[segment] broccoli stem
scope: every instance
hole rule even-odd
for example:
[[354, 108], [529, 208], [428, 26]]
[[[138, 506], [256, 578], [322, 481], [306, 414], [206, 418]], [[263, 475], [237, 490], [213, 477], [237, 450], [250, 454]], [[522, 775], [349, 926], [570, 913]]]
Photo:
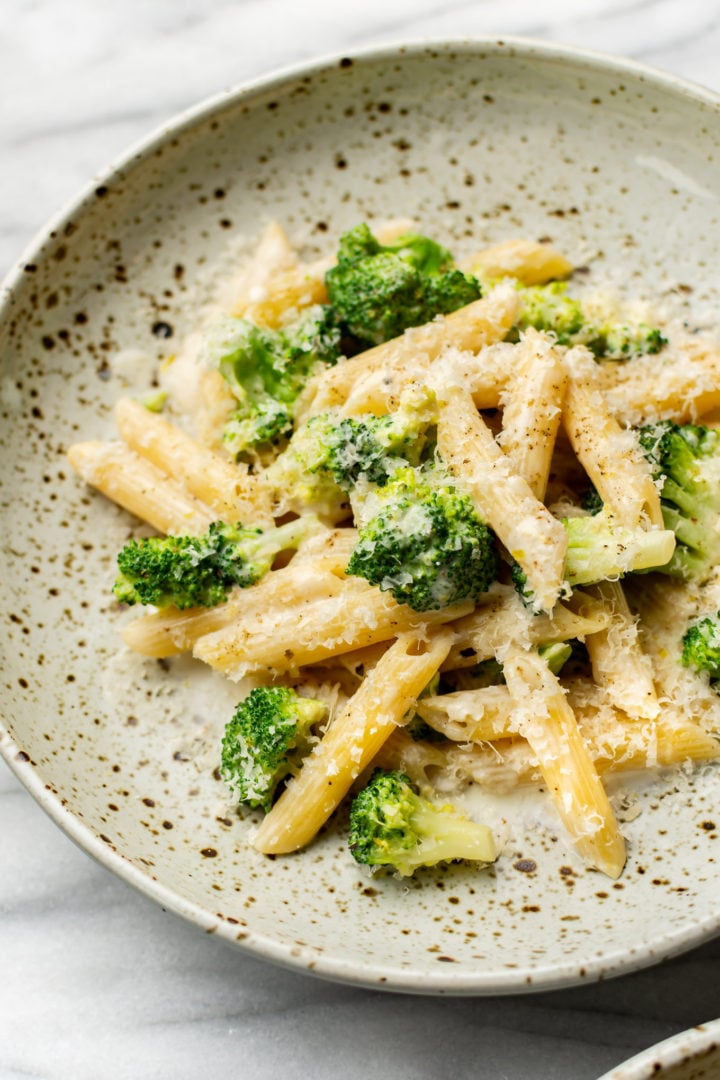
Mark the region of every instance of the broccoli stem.
[[324, 527], [316, 517], [308, 514], [259, 534], [255, 537], [244, 540], [242, 544], [242, 549], [248, 561], [258, 561], [264, 563], [273, 560], [276, 555], [283, 551], [296, 548], [308, 537], [322, 531]]
[[[413, 868], [427, 864], [463, 859], [488, 863], [494, 861], [496, 857], [494, 841], [490, 828], [464, 819], [455, 813], [433, 804], [425, 805], [421, 804], [412, 812], [411, 825], [418, 835], [417, 853], [413, 859], [412, 852], [407, 852], [407, 864]], [[403, 861], [401, 855], [398, 860], [398, 869], [403, 872], [399, 862]]]
[[568, 545], [565, 568], [566, 579], [571, 586], [590, 584], [603, 580], [616, 579], [626, 573], [665, 566], [672, 558], [675, 547], [675, 538], [672, 530], [630, 530], [612, 525], [599, 514], [592, 516], [565, 519], [564, 523], [568, 533]]

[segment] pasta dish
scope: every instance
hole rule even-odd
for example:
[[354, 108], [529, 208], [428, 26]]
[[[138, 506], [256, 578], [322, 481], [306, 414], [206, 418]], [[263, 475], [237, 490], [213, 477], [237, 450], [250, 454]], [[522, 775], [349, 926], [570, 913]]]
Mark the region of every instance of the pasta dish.
[[511, 239], [456, 262], [444, 247], [400, 221], [349, 230], [329, 258], [303, 263], [279, 225], [269, 224], [231, 293], [192, 341], [161, 367], [156, 386], [144, 397], [116, 402], [117, 441], [77, 443], [68, 454], [79, 477], [140, 520], [118, 558], [117, 601], [144, 609], [121, 629], [125, 645], [148, 658], [169, 658], [186, 652], [238, 685], [238, 703], [216, 755], [232, 797], [264, 814], [250, 840], [261, 853], [284, 854], [304, 849], [350, 796], [349, 848], [360, 863], [404, 873], [455, 858], [489, 864], [502, 855], [498, 821], [475, 822], [452, 805], [452, 794], [470, 784], [499, 794], [527, 784], [546, 789], [563, 832], [586, 865], [617, 879], [626, 863], [625, 841], [605, 784], [611, 774], [710, 761], [720, 757], [720, 437], [711, 421], [720, 400], [720, 353], [708, 334], [659, 319], [629, 300], [593, 292], [551, 243]]

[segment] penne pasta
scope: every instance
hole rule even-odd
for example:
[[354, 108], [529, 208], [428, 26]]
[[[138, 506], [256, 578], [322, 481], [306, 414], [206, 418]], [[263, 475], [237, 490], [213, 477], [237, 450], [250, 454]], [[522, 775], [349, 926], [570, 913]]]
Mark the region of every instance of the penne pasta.
[[550, 472], [555, 440], [560, 423], [567, 380], [567, 375], [559, 356], [546, 337], [530, 329], [523, 336], [519, 349], [515, 351], [516, 361], [515, 377], [501, 399], [503, 407], [503, 427], [498, 439], [499, 445], [510, 459], [517, 474], [524, 479], [537, 499], [544, 500]]
[[[402, 336], [375, 347], [323, 372], [310, 383], [300, 411], [301, 419], [344, 405], [354, 387], [358, 377], [366, 378], [370, 373], [381, 372], [392, 380], [395, 394], [409, 374], [422, 371], [446, 349], [475, 350], [502, 339], [510, 328], [518, 308], [517, 294], [510, 286], [494, 289], [490, 294], [447, 316], [439, 317], [432, 322], [406, 331]], [[358, 409], [360, 393], [353, 395], [354, 409]], [[373, 403], [377, 407], [379, 396], [376, 388]]]
[[659, 420], [670, 419], [680, 423], [696, 422], [706, 414], [720, 407], [720, 348], [713, 342], [703, 337], [686, 339], [680, 349], [668, 349], [667, 354], [642, 356], [633, 359], [630, 363], [601, 365], [596, 378], [611, 412], [621, 424], [636, 426]]
[[260, 618], [238, 618], [231, 625], [199, 639], [193, 650], [195, 656], [236, 681], [253, 671], [271, 671], [277, 673], [294, 673], [304, 666], [391, 639], [401, 634], [452, 621], [471, 610], [472, 604], [466, 602], [436, 611], [420, 613], [397, 603], [388, 595], [363, 582], [347, 579], [342, 589], [334, 596], [310, 601], [297, 611], [296, 619], [289, 622], [286, 612], [279, 608]]
[[179, 428], [158, 415], [150, 412], [142, 404], [124, 397], [115, 405], [115, 418], [119, 433], [128, 446], [184, 487], [187, 491], [210, 507], [219, 519], [229, 522], [251, 522], [256, 525], [266, 526], [272, 523], [269, 495], [257, 476], [249, 474], [247, 466], [234, 464], [192, 438]]
[[488, 279], [509, 277], [514, 278], [526, 285], [537, 285], [569, 276], [573, 269], [572, 263], [561, 253], [547, 243], [540, 243], [521, 238], [504, 241], [485, 249], [466, 261], [466, 266], [470, 271]]
[[283, 275], [290, 274], [298, 268], [299, 260], [283, 228], [275, 221], [270, 221], [265, 228], [254, 251], [239, 280], [233, 281], [232, 286], [235, 296], [229, 300], [229, 308], [236, 315], [246, 315], [255, 303], [261, 300], [275, 281]]
[[[446, 775], [472, 783], [501, 796], [521, 785], [538, 785], [544, 782], [538, 759], [524, 738], [502, 738], [490, 743], [430, 743], [420, 747], [405, 731], [397, 731], [388, 742], [375, 760], [384, 768], [403, 768], [417, 782], [432, 786], [439, 776]], [[720, 743], [698, 724], [686, 719], [662, 718], [641, 726], [627, 720], [616, 724], [612, 739], [596, 739], [580, 715], [579, 723], [596, 771], [602, 776], [663, 767], [680, 766], [717, 760]]]
[[509, 640], [517, 641], [527, 647], [554, 643], [579, 638], [584, 639], [587, 635], [604, 629], [610, 621], [610, 614], [602, 605], [578, 590], [574, 593], [572, 610], [561, 602], [557, 604], [550, 615], [544, 614], [531, 616], [513, 588], [496, 586], [485, 602], [456, 623], [457, 638], [444, 667], [449, 670], [471, 666], [493, 657]]
[[576, 454], [601, 497], [609, 514], [616, 524], [632, 530], [640, 526], [662, 528], [663, 520], [659, 496], [648, 464], [641, 451], [636, 437], [632, 432], [622, 429], [605, 402], [597, 377], [597, 365], [586, 348], [576, 348], [566, 353], [564, 360], [569, 375], [563, 419], [566, 432]]
[[605, 689], [611, 702], [632, 717], [655, 718], [661, 712], [654, 684], [652, 666], [640, 643], [636, 618], [632, 615], [620, 582], [605, 581], [586, 588], [587, 593], [601, 603], [611, 616], [606, 628], [588, 635], [585, 639], [595, 682]]
[[194, 428], [199, 439], [202, 443], [218, 453], [223, 452], [223, 440], [222, 436], [225, 425], [229, 422], [237, 406], [236, 399], [220, 372], [215, 370], [204, 370], [199, 377], [199, 393], [194, 420]]
[[281, 326], [287, 320], [290, 313], [295, 314], [315, 304], [326, 303], [328, 298], [324, 280], [324, 274], [331, 264], [324, 259], [317, 262], [288, 269], [269, 280], [256, 298], [243, 302], [233, 311], [234, 315], [249, 319], [259, 324], [274, 328]]
[[73, 445], [68, 452], [68, 461], [82, 479], [123, 508], [163, 533], [184, 534], [201, 534], [217, 518], [217, 514], [208, 506], [185, 491], [182, 487], [154, 465], [122, 443], [85, 442]]
[[513, 700], [505, 685], [494, 685], [472, 690], [465, 690], [422, 698], [417, 705], [417, 713], [430, 727], [456, 742], [492, 742], [518, 734], [514, 725]]
[[359, 690], [353, 695], [344, 711], [334, 719], [324, 736], [305, 760], [298, 776], [291, 781], [258, 830], [253, 840], [254, 847], [265, 853], [286, 853], [304, 846], [313, 838], [347, 793], [355, 780], [371, 762], [387, 738], [404, 720], [415, 701], [442, 663], [452, 643], [453, 630], [440, 628], [428, 635], [402, 634], [370, 671]]
[[548, 611], [553, 608], [562, 590], [567, 539], [563, 526], [534, 495], [527, 482], [513, 470], [510, 461], [500, 448], [480, 416], [468, 391], [453, 387], [445, 390], [438, 427], [438, 448], [449, 468], [468, 489], [481, 515], [492, 527], [509, 552], [525, 573], [538, 610]]
[[539, 769], [565, 827], [585, 861], [613, 878], [618, 878], [625, 864], [625, 845], [607, 796], [578, 728], [574, 714], [557, 680], [537, 653], [509, 646], [502, 659], [507, 685], [514, 702], [515, 721], [519, 735], [523, 735], [537, 757]]

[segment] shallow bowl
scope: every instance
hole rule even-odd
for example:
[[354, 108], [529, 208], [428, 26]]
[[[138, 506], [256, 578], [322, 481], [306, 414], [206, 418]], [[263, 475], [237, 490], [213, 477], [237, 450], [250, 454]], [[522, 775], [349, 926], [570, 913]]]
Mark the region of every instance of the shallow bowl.
[[128, 655], [118, 646], [121, 614], [109, 599], [115, 553], [128, 535], [130, 520], [71, 476], [64, 454], [74, 440], [113, 436], [112, 405], [119, 395], [148, 387], [154, 366], [193, 327], [210, 268], [226, 257], [229, 238], [250, 240], [268, 218], [278, 218], [309, 257], [327, 250], [342, 229], [361, 221], [408, 215], [460, 252], [511, 236], [549, 237], [578, 263], [591, 259], [635, 285], [691, 289], [698, 306], [717, 302], [719, 275], [718, 99], [705, 91], [630, 64], [530, 42], [473, 41], [390, 48], [318, 63], [223, 95], [179, 118], [106, 172], [50, 226], [6, 283], [0, 322], [0, 487], [4, 519], [2, 750], [11, 767], [54, 820], [89, 853], [167, 908], [260, 956], [338, 980], [426, 993], [505, 993], [590, 981], [661, 960], [716, 934], [720, 925], [716, 856], [720, 774], [711, 768], [627, 784], [635, 810], [626, 823], [629, 865], [617, 884], [583, 868], [543, 810], [526, 803], [509, 813], [509, 839], [502, 859], [487, 873], [460, 866], [407, 881], [372, 878], [348, 857], [341, 821], [301, 856], [266, 859], [244, 843], [253, 820], [230, 817], [216, 770], [219, 737], [233, 690], [186, 661], [159, 664]]
[[720, 1019], [706, 1024], [702, 1024], [682, 1032], [642, 1052], [605, 1075], [601, 1080], [696, 1080], [712, 1080], [720, 1074]]

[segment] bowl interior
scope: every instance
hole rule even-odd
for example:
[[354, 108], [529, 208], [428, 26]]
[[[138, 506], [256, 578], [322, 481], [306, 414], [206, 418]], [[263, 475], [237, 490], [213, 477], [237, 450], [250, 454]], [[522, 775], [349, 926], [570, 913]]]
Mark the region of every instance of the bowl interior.
[[340, 821], [302, 856], [265, 859], [243, 843], [255, 819], [232, 816], [217, 774], [218, 738], [236, 696], [234, 688], [187, 659], [160, 663], [131, 655], [120, 646], [118, 628], [125, 616], [109, 600], [116, 552], [128, 536], [131, 519], [77, 482], [65, 461], [66, 447], [80, 439], [113, 437], [112, 404], [121, 394], [148, 389], [155, 365], [193, 328], [214, 266], [233, 266], [234, 255], [271, 218], [279, 219], [309, 257], [329, 250], [341, 230], [360, 221], [408, 215], [460, 254], [509, 236], [549, 237], [578, 264], [589, 263], [635, 292], [682, 290], [694, 310], [715, 304], [720, 286], [717, 161], [720, 137], [717, 105], [710, 97], [630, 67], [529, 44], [475, 43], [392, 50], [321, 65], [218, 100], [160, 135], [96, 184], [54, 227], [12, 280], [1, 323], [0, 487], [5, 525], [3, 748], [12, 765], [47, 809], [89, 851], [175, 911], [270, 958], [337, 978], [427, 992], [499, 992], [566, 984], [658, 960], [718, 929], [714, 855], [720, 776], [715, 769], [623, 781], [615, 796], [628, 812], [629, 867], [614, 885], [578, 863], [541, 803], [529, 798], [509, 807], [506, 855], [487, 873], [459, 867], [405, 881], [372, 879], [349, 858]]

